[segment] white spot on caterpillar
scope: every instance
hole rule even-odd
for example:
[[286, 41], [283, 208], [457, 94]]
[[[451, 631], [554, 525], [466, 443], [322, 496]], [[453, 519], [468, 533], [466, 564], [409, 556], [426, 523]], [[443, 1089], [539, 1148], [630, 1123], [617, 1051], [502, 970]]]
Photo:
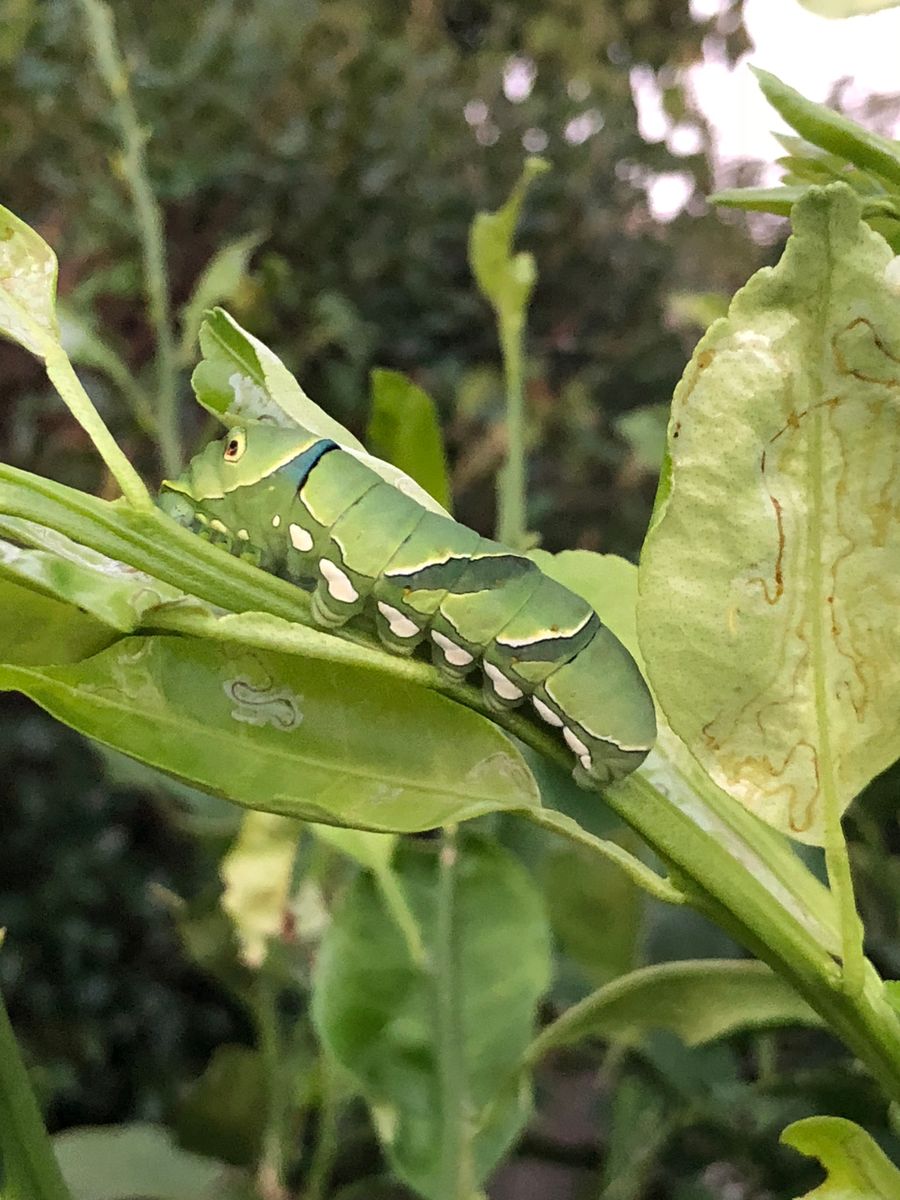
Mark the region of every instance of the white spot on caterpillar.
[[523, 691], [514, 684], [496, 667], [492, 664], [485, 662], [483, 666], [484, 672], [492, 682], [494, 690], [502, 699], [511, 700], [522, 699]]
[[398, 609], [380, 600], [377, 605], [378, 610], [387, 621], [393, 635], [400, 638], [408, 638], [414, 636], [420, 632], [419, 627]]
[[221, 520], [215, 518], [210, 520], [209, 524], [210, 528], [218, 532], [226, 534], [230, 532], [228, 528]]
[[592, 761], [589, 754], [579, 756], [579, 761], [581, 765], [585, 770], [590, 772], [592, 768]]
[[272, 519], [272, 526], [277, 529], [281, 523], [281, 517], [279, 514], [275, 514]]
[[580, 758], [584, 756], [589, 756], [589, 749], [572, 730], [567, 727], [563, 727], [563, 735], [566, 742], [572, 751]]
[[455, 666], [467, 666], [474, 660], [472, 655], [443, 634], [437, 631], [432, 631], [432, 638], [442, 651], [448, 663]]
[[290, 540], [294, 548], [301, 552], [307, 552], [313, 547], [313, 540], [310, 534], [299, 525], [292, 523], [289, 527]]
[[545, 722], [550, 725], [558, 728], [563, 726], [563, 720], [547, 705], [536, 696], [531, 699], [535, 709], [540, 718]]
[[592, 611], [588, 611], [581, 620], [571, 627], [557, 629], [555, 632], [549, 629], [540, 630], [531, 636], [515, 639], [508, 639], [499, 636], [496, 640], [498, 645], [509, 648], [523, 648], [546, 641], [555, 640], [565, 640], [573, 637], [582, 631], [595, 615]]
[[318, 563], [322, 575], [326, 582], [328, 591], [333, 598], [345, 603], [353, 603], [359, 599], [359, 595], [349, 578], [343, 570], [326, 558], [321, 558]]
[[242, 528], [237, 531], [237, 537], [242, 540], [249, 541], [249, 534], [246, 529]]

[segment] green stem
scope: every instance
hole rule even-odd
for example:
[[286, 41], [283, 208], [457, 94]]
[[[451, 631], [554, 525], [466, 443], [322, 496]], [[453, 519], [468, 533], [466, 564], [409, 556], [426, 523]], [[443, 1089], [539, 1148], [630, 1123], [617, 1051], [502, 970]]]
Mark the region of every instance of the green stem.
[[321, 1100], [316, 1144], [311, 1162], [309, 1176], [303, 1200], [322, 1200], [326, 1197], [338, 1150], [338, 1099], [333, 1070], [324, 1054], [320, 1060], [321, 1088]]
[[500, 339], [504, 369], [506, 396], [506, 461], [498, 477], [498, 540], [515, 549], [525, 549], [528, 539], [526, 489], [525, 411], [523, 373], [523, 320], [517, 317], [504, 317], [499, 315]]
[[444, 829], [440, 853], [433, 983], [442, 1121], [442, 1132], [439, 1193], [444, 1200], [470, 1200], [474, 1187], [471, 1180], [470, 1145], [466, 1117], [466, 1084], [461, 1023], [461, 1006], [455, 899], [458, 856], [455, 825]]
[[262, 1152], [257, 1171], [258, 1188], [264, 1200], [286, 1200], [285, 1173], [285, 1152], [286, 1130], [289, 1114], [282, 1041], [280, 1034], [275, 985], [263, 968], [257, 980], [255, 1011], [261, 1056], [267, 1088], [267, 1109]]
[[119, 486], [125, 499], [136, 509], [145, 511], [153, 508], [153, 503], [142, 480], [115, 440], [100, 416], [77, 376], [70, 360], [59, 345], [49, 345], [45, 355], [45, 365], [48, 376], [75, 418], [89, 435], [102, 459]]
[[404, 939], [411, 961], [417, 968], [422, 969], [426, 964], [427, 957], [419, 925], [395, 873], [391, 868], [374, 870], [376, 881], [389, 912]]
[[182, 467], [182, 449], [177, 407], [178, 366], [170, 306], [162, 214], [149, 181], [145, 152], [147, 133], [141, 126], [132, 99], [127, 68], [117, 42], [113, 14], [104, 0], [81, 0], [96, 65], [110, 93], [122, 143], [121, 168], [130, 193], [142, 252], [145, 291], [149, 315], [157, 338], [158, 392], [158, 429], [161, 457], [166, 475], [176, 476]]
[[0, 1193], [4, 1197], [26, 1197], [30, 1200], [72, 1200], [63, 1180], [4, 1005], [0, 996]]

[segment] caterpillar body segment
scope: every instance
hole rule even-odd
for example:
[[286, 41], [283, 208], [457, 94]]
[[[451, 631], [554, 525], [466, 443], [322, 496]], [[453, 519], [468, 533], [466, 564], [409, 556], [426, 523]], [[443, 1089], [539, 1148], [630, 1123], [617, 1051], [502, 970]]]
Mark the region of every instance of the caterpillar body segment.
[[305, 431], [261, 424], [235, 429], [197, 454], [179, 480], [163, 482], [159, 503], [177, 520], [267, 570], [312, 592], [311, 614], [321, 626], [334, 628], [362, 615], [372, 619], [381, 641], [395, 654], [409, 655], [426, 642], [436, 667], [457, 680], [481, 668], [485, 700], [496, 709], [527, 705], [536, 719], [558, 731], [576, 758], [575, 778], [591, 788], [619, 779], [641, 763], [656, 736], [652, 700], [632, 658], [585, 601], [541, 572], [534, 562], [436, 512], [428, 511], [338, 444]]

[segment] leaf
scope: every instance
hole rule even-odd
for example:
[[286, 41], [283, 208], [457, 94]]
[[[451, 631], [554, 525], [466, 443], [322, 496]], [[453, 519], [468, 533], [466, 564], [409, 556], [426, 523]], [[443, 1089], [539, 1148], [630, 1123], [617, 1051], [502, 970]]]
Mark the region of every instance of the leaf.
[[[2, 999], [0, 994], [0, 1195], [3, 1200], [81, 1200], [77, 1197], [70, 1197], [61, 1177], [32, 1087]], [[4, 933], [0, 929], [0, 949]]]
[[115, 632], [88, 614], [3, 576], [0, 568], [0, 663], [30, 667], [76, 662], [92, 655], [110, 644], [116, 637]]
[[101, 742], [209, 792], [251, 808], [302, 819], [388, 831], [423, 830], [500, 809], [515, 810], [539, 805], [535, 782], [512, 744], [491, 722], [435, 693], [364, 667], [221, 645], [201, 638], [127, 637], [83, 664], [55, 669], [0, 667], [0, 688], [23, 691], [57, 718]]
[[793, 1025], [819, 1026], [822, 1020], [786, 982], [762, 963], [752, 960], [684, 960], [639, 968], [600, 988], [545, 1029], [536, 1041], [531, 1056], [532, 1061], [550, 1049], [579, 1042], [590, 1036], [635, 1046], [653, 1029], [673, 1031], [687, 1046], [699, 1046], [742, 1030]]
[[825, 1181], [806, 1195], [805, 1200], [894, 1200], [900, 1195], [900, 1171], [893, 1165], [867, 1132], [850, 1120], [836, 1117], [814, 1116], [792, 1123], [781, 1134], [781, 1141], [807, 1156], [818, 1158], [828, 1175]]
[[251, 1167], [255, 1164], [262, 1144], [266, 1122], [268, 1089], [261, 1054], [250, 1046], [225, 1044], [216, 1047], [202, 1075], [191, 1083], [177, 1104], [173, 1120], [180, 1144], [193, 1152], [220, 1159], [234, 1165]]
[[6, 208], [0, 206], [0, 333], [20, 344], [39, 357], [44, 358], [49, 346], [59, 343], [59, 332], [55, 312], [55, 303], [58, 265], [54, 252], [41, 236]]
[[166, 1129], [150, 1124], [135, 1123], [121, 1126], [75, 1129], [54, 1137], [54, 1150], [74, 1200], [129, 1200], [135, 1196], [151, 1200], [217, 1200], [223, 1196], [222, 1186], [225, 1168], [223, 1163], [193, 1155], [177, 1147]]
[[[497, 845], [467, 840], [461, 844], [454, 885], [451, 936], [455, 963], [452, 981], [412, 963], [402, 939], [379, 900], [374, 881], [361, 875], [345, 898], [321, 947], [314, 983], [313, 1017], [326, 1049], [352, 1074], [371, 1108], [381, 1138], [396, 1172], [427, 1200], [442, 1200], [439, 1173], [443, 1140], [463, 1117], [468, 1144], [470, 1194], [492, 1169], [527, 1117], [527, 1098], [510, 1082], [532, 1033], [536, 1002], [546, 988], [549, 974], [548, 934], [538, 891], [523, 867]], [[396, 869], [420, 925], [432, 960], [438, 962], [440, 930], [436, 898], [440, 888], [438, 856], [430, 848], [406, 845], [399, 848]], [[441, 988], [458, 987], [458, 1033], [453, 1046], [442, 1046], [436, 1035], [436, 1010], [444, 999]], [[462, 1113], [446, 1111], [441, 1081], [442, 1053], [460, 1073]]]
[[309, 398], [281, 361], [267, 346], [245, 330], [222, 308], [217, 307], [207, 314], [198, 334], [204, 359], [193, 372], [192, 385], [199, 403], [227, 426], [236, 419], [255, 420], [263, 418], [285, 427], [299, 425], [323, 437], [331, 438], [344, 447], [364, 451], [364, 447], [351, 433], [322, 410]]
[[27, 548], [0, 539], [0, 575], [26, 584], [82, 610], [114, 629], [124, 632], [134, 631], [153, 607], [185, 599], [184, 593], [143, 573], [78, 544], [67, 537], [29, 521], [0, 516], [0, 535], [10, 536], [35, 548]]
[[182, 331], [181, 352], [183, 358], [188, 361], [193, 353], [206, 312], [216, 305], [233, 300], [247, 275], [250, 258], [264, 237], [260, 232], [252, 232], [225, 245], [214, 255], [202, 272], [189, 299], [182, 309], [181, 316]]
[[816, 15], [834, 19], [847, 18], [871, 13], [897, 6], [900, 0], [798, 0], [802, 5]]
[[375, 368], [371, 373], [372, 403], [367, 434], [367, 442], [372, 452], [404, 471], [420, 485], [445, 509], [449, 508], [451, 499], [447, 465], [436, 407], [428, 394], [400, 372]]
[[729, 315], [703, 337], [675, 394], [669, 431], [670, 480], [644, 545], [639, 580], [638, 626], [645, 661], [658, 703], [675, 730], [719, 787], [784, 832], [817, 845], [823, 838], [823, 786], [832, 786], [840, 810], [900, 751], [900, 631], [895, 616], [900, 598], [900, 538], [889, 512], [898, 503], [900, 434], [895, 411], [900, 375], [900, 308], [890, 275], [891, 250], [859, 220], [859, 202], [843, 184], [812, 192], [795, 210], [795, 231], [777, 268], [763, 270], [734, 298]]
[[549, 163], [537, 157], [528, 157], [525, 163], [521, 177], [504, 205], [494, 213], [479, 212], [471, 225], [469, 244], [469, 263], [479, 288], [495, 309], [501, 322], [521, 325], [536, 279], [536, 269], [533, 256], [528, 252], [513, 253], [513, 240], [527, 190], [534, 179], [549, 169]]
[[848, 118], [823, 105], [812, 102], [771, 74], [758, 68], [752, 68], [766, 98], [787, 123], [811, 143], [839, 156], [865, 170], [869, 170], [895, 184], [900, 184], [900, 143], [868, 131]]
[[302, 827], [297, 821], [267, 812], [252, 811], [245, 814], [237, 838], [222, 861], [220, 871], [224, 886], [221, 903], [224, 910], [231, 918], [238, 936], [243, 962], [254, 970], [260, 968], [265, 961], [269, 940], [278, 937], [283, 930], [288, 905], [293, 868]]

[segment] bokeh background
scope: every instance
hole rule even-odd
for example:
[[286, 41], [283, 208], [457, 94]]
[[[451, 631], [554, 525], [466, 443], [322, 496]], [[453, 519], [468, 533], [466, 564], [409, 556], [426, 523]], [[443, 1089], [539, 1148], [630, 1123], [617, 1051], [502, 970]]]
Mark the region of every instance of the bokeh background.
[[[529, 521], [548, 550], [579, 546], [637, 557], [652, 505], [670, 395], [698, 334], [754, 269], [777, 258], [786, 230], [779, 219], [710, 210], [703, 197], [719, 186], [772, 181], [777, 119], [757, 96], [747, 61], [772, 69], [813, 99], [828, 99], [882, 133], [895, 131], [897, 13], [830, 23], [785, 0], [156, 0], [113, 4], [164, 226], [173, 305], [179, 310], [213, 253], [241, 238], [252, 252], [227, 301], [238, 320], [277, 351], [316, 400], [360, 435], [366, 428], [372, 367], [404, 370], [436, 399], [445, 432], [457, 516], [486, 534], [494, 528], [494, 476], [502, 451], [503, 384], [493, 322], [467, 268], [467, 230], [476, 211], [500, 205], [531, 152], [553, 164], [531, 190], [519, 236], [539, 266], [528, 335]], [[201, 910], [216, 905], [219, 860], [235, 830], [234, 816], [104, 757], [17, 696], [0, 696], [0, 924], [9, 931], [0, 959], [0, 982], [52, 1128], [135, 1119], [172, 1119], [191, 1144], [190, 1099], [216, 1045], [253, 1039], [244, 1013], [183, 943], [172, 898]], [[492, 1198], [646, 1197], [746, 1200], [795, 1195], [807, 1167], [776, 1144], [778, 1131], [792, 1118], [823, 1110], [878, 1125], [878, 1097], [825, 1036], [809, 1033], [691, 1052], [665, 1038], [627, 1074], [587, 1050], [549, 1065], [540, 1079], [539, 1115], [491, 1189]], [[152, 390], [155, 344], [143, 297], [140, 253], [109, 96], [88, 46], [81, 7], [70, 0], [0, 0], [0, 201], [41, 231], [61, 258], [60, 289], [75, 337], [96, 329], [134, 375]], [[688, 913], [659, 911], [567, 850], [551, 854], [520, 839], [516, 851], [539, 866], [558, 946], [557, 1001], [569, 1002], [636, 962], [739, 953], [726, 937]], [[0, 458], [103, 495], [110, 489], [90, 445], [25, 351], [0, 343]], [[848, 822], [872, 954], [888, 978], [900, 976], [900, 847], [894, 780], [879, 781]], [[149, 479], [159, 479], [158, 457], [114, 371], [100, 361], [81, 375], [113, 431]], [[376, 1142], [361, 1111], [348, 1115], [337, 1183], [364, 1180], [379, 1170]], [[191, 449], [208, 433], [183, 371], [182, 418]], [[746, 1083], [760, 1062], [770, 1064], [765, 1094]], [[611, 1186], [610, 1162], [640, 1162]], [[608, 911], [603, 938], [582, 918]]]

